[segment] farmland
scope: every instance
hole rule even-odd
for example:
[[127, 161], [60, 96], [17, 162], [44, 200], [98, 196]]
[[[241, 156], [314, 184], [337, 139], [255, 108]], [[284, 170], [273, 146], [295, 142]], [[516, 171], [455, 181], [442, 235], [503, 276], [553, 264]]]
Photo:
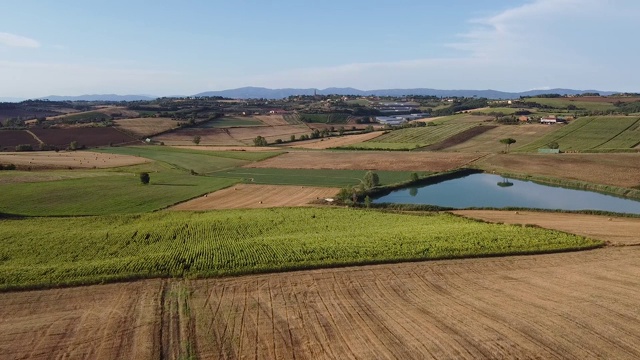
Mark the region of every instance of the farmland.
[[199, 197], [177, 205], [170, 208], [172, 210], [180, 210], [195, 211], [208, 210], [262, 208], [303, 206], [307, 206], [318, 199], [332, 198], [341, 190], [337, 188], [323, 187], [293, 186], [273, 185], [238, 184], [231, 187], [220, 190], [204, 196]]
[[205, 122], [197, 127], [202, 128], [217, 128], [236, 127], [259, 126], [265, 125], [259, 120], [253, 118], [231, 117], [223, 117], [221, 118], [217, 118], [213, 120]]
[[[511, 145], [512, 152], [556, 130], [557, 127], [538, 124], [520, 124], [518, 125], [504, 125], [496, 126], [485, 132], [447, 148], [446, 151], [479, 152], [499, 152], [505, 149], [499, 142], [500, 139], [509, 138], [515, 139], [516, 143]], [[489, 125], [484, 127], [491, 127]]]
[[29, 169], [76, 169], [83, 168], [87, 169], [94, 168], [109, 168], [127, 166], [141, 164], [149, 161], [140, 157], [125, 155], [111, 155], [103, 153], [87, 151], [67, 151], [53, 152], [49, 152], [24, 152], [0, 153], [0, 164], [14, 164], [20, 168]]
[[0, 150], [7, 151], [14, 151], [16, 146], [24, 144], [29, 144], [35, 149], [37, 149], [39, 142], [31, 135], [27, 131], [19, 130], [0, 130]]
[[[92, 283], [109, 280], [165, 276], [209, 276], [368, 263], [551, 251], [597, 247], [599, 242], [568, 234], [529, 227], [480, 223], [449, 215], [406, 215], [363, 210], [314, 208], [232, 210], [203, 213], [181, 212], [164, 212], [132, 216], [118, 215], [95, 217], [1, 219], [0, 239], [3, 243], [0, 271], [0, 288], [17, 288], [27, 286], [49, 286]], [[473, 241], [466, 240], [472, 235]]]
[[[340, 187], [355, 186], [361, 183], [367, 171], [363, 170], [329, 169], [297, 169], [263, 168], [264, 167], [254, 168], [247, 167], [217, 172], [216, 171], [215, 176], [220, 178], [225, 177], [236, 179], [242, 179], [243, 182], [253, 184], [290, 185], [318, 186], [319, 187]], [[412, 172], [406, 171], [376, 171], [380, 179], [381, 185], [388, 185], [400, 182], [405, 182], [409, 180]], [[420, 175], [427, 175], [429, 172], [420, 172]]]
[[150, 136], [155, 134], [173, 129], [177, 127], [178, 121], [168, 118], [133, 118], [131, 119], [124, 119], [114, 120], [114, 122], [119, 129], [132, 134], [140, 138]]
[[34, 128], [30, 130], [44, 143], [48, 145], [64, 147], [69, 145], [72, 141], [77, 141], [79, 146], [95, 147], [100, 146], [106, 146], [112, 144], [116, 144], [136, 142], [137, 139], [127, 134], [121, 132], [111, 127], [104, 128], [96, 127], [84, 127], [80, 128], [57, 129], [53, 128], [46, 129]]
[[554, 142], [558, 143], [562, 151], [617, 151], [629, 149], [637, 146], [640, 142], [640, 118], [636, 117], [584, 117], [576, 120], [570, 124], [535, 141], [528, 145], [518, 149], [518, 151], [535, 151], [539, 148], [547, 147], [549, 143]]
[[376, 132], [371, 132], [362, 134], [350, 135], [335, 137], [302, 141], [292, 143], [285, 145], [288, 147], [306, 149], [327, 149], [351, 145], [366, 141], [382, 135], [382, 132], [378, 131]]
[[443, 124], [435, 126], [431, 126], [415, 128], [409, 128], [392, 131], [383, 135], [359, 144], [352, 145], [353, 148], [380, 149], [388, 149], [392, 150], [405, 149], [412, 149], [427, 146], [444, 140], [456, 134], [464, 131], [476, 126], [475, 124], [461, 123], [452, 123], [450, 124]]
[[0, 294], [0, 358], [39, 358], [50, 357], [158, 359], [197, 357], [202, 358], [312, 359], [325, 358], [537, 358], [640, 358], [640, 324], [637, 320], [638, 293], [640, 268], [638, 247], [610, 247], [586, 252], [528, 256], [407, 263], [199, 280], [153, 280], [60, 289], [6, 293]]
[[600, 101], [593, 101], [583, 100], [580, 98], [529, 98], [525, 101], [529, 101], [559, 109], [565, 109], [569, 106], [572, 105], [580, 109], [592, 111], [607, 110], [612, 109], [615, 107], [612, 102]]
[[436, 172], [452, 170], [464, 166], [477, 159], [482, 155], [465, 153], [419, 152], [414, 153], [398, 152], [380, 152], [370, 151], [364, 152], [336, 151], [294, 151], [272, 158], [249, 166], [259, 168], [306, 169], [374, 170], [383, 171], [417, 171]]

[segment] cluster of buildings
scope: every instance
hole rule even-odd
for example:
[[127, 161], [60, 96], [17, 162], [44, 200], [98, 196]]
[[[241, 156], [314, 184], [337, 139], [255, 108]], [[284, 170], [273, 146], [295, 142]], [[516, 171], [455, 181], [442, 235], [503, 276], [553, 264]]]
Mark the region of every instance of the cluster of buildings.
[[418, 113], [416, 114], [401, 115], [391, 116], [377, 116], [376, 121], [383, 125], [390, 125], [394, 126], [397, 125], [401, 125], [409, 121], [427, 118], [431, 115], [427, 113]]

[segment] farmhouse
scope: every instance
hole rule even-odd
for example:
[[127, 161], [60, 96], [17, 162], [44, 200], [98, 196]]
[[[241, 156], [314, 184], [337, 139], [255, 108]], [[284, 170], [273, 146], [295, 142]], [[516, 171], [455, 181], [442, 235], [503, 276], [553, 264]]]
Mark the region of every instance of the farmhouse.
[[547, 116], [540, 119], [540, 123], [543, 124], [551, 124], [562, 123], [566, 123], [565, 119], [563, 118], [557, 117], [554, 115], [549, 115], [551, 116]]

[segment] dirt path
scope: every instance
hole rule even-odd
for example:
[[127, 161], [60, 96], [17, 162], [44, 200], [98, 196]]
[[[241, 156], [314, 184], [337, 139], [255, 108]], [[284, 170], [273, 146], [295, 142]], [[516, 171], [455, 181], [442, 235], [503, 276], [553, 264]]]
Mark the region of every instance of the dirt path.
[[203, 280], [152, 280], [121, 284], [0, 294], [0, 358], [43, 359], [51, 358], [136, 359], [180, 358], [221, 359], [420, 359], [441, 358], [454, 359], [503, 358], [579, 359], [593, 358], [632, 359], [640, 356], [640, 247], [609, 247], [591, 251], [544, 255], [425, 262], [284, 273]]
[[186, 202], [177, 205], [171, 208], [173, 210], [201, 210], [224, 209], [249, 208], [287, 207], [291, 206], [308, 206], [310, 202], [319, 199], [334, 197], [341, 189], [335, 188], [296, 186], [268, 185], [238, 184], [232, 187], [214, 192]]
[[640, 245], [640, 218], [627, 218], [577, 214], [519, 211], [467, 210], [459, 210], [452, 213], [491, 222], [499, 222], [515, 224], [533, 224], [545, 228], [558, 230], [606, 241], [613, 245]]

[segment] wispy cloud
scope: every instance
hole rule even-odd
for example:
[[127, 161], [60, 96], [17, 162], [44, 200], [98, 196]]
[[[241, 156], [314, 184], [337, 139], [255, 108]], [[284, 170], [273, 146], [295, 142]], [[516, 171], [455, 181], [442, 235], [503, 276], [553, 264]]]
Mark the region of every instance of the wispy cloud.
[[3, 45], [12, 47], [16, 47], [37, 48], [41, 46], [41, 45], [38, 41], [31, 38], [26, 37], [14, 34], [4, 32], [0, 32], [0, 45]]
[[316, 87], [339, 86], [355, 86], [367, 89], [384, 87], [495, 88], [503, 90], [522, 90], [549, 86], [562, 87], [616, 89], [630, 91], [629, 86], [637, 87], [640, 76], [632, 74], [627, 75], [635, 78], [636, 85], [631, 85], [630, 78], [624, 82], [618, 78], [624, 66], [612, 66], [613, 62], [627, 64], [633, 56], [622, 57], [611, 52], [611, 40], [615, 40], [617, 28], [625, 26], [637, 32], [639, 28], [631, 14], [640, 15], [640, 2], [628, 0], [533, 0], [526, 4], [506, 10], [489, 17], [468, 20], [469, 29], [458, 36], [459, 41], [445, 46], [459, 50], [455, 57], [418, 59], [390, 62], [354, 63], [331, 67], [303, 68], [244, 79], [244, 83], [268, 86], [301, 86]]

